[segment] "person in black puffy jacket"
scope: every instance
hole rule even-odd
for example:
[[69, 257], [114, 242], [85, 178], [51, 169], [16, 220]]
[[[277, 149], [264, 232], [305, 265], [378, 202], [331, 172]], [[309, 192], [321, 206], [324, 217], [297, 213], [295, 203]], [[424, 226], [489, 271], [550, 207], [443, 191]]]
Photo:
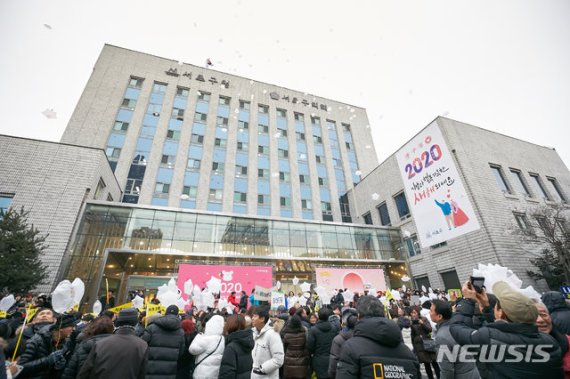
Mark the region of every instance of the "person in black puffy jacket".
[[353, 337], [354, 328], [358, 320], [356, 315], [349, 315], [345, 322], [346, 330], [342, 330], [333, 340], [330, 353], [329, 371], [329, 377], [332, 379], [336, 378], [337, 364], [341, 354], [344, 343], [349, 339]]
[[66, 345], [66, 339], [71, 335], [76, 321], [74, 317], [70, 315], [62, 315], [57, 319], [55, 324], [43, 328], [30, 339], [27, 344], [24, 353], [20, 356], [19, 364], [24, 367], [18, 377], [35, 379], [46, 378], [52, 379], [60, 378], [67, 362], [66, 357], [69, 353], [69, 345]]
[[325, 378], [329, 378], [328, 370], [329, 366], [330, 353], [333, 340], [339, 331], [328, 321], [333, 312], [328, 308], [321, 308], [318, 313], [319, 320], [315, 326], [309, 330], [308, 345], [308, 350], [312, 355], [312, 367], [315, 372], [318, 379]]
[[551, 319], [554, 326], [559, 332], [566, 334], [570, 334], [570, 308], [567, 306], [565, 297], [562, 293], [553, 291], [549, 291], [542, 295], [542, 301], [546, 306], [550, 314]]
[[283, 379], [303, 379], [308, 378], [310, 362], [310, 355], [307, 349], [307, 339], [308, 329], [302, 324], [301, 317], [295, 314], [289, 320], [281, 332], [284, 348]]
[[181, 328], [181, 321], [178, 316], [179, 310], [176, 305], [171, 305], [166, 310], [166, 314], [156, 320], [146, 328], [143, 334], [142, 339], [148, 343], [149, 349], [148, 364], [146, 370], [146, 379], [175, 379], [177, 372], [177, 362], [184, 352], [185, 344], [184, 332]]
[[91, 350], [99, 340], [108, 337], [113, 334], [114, 328], [113, 322], [107, 317], [100, 317], [86, 326], [83, 332], [84, 337], [83, 341], [77, 346], [62, 375], [62, 379], [75, 379], [80, 369], [87, 358]]
[[245, 317], [241, 315], [231, 315], [225, 320], [224, 333], [226, 336], [226, 345], [222, 359], [218, 378], [223, 379], [246, 379], [250, 378], [253, 363], [252, 352], [254, 345], [253, 335], [251, 329], [246, 329]]
[[375, 297], [366, 295], [359, 298], [357, 309], [359, 320], [355, 327], [353, 336], [344, 343], [337, 367], [336, 379], [396, 377], [413, 379], [421, 378], [419, 362], [410, 349], [405, 345], [398, 324], [384, 317], [384, 305]]

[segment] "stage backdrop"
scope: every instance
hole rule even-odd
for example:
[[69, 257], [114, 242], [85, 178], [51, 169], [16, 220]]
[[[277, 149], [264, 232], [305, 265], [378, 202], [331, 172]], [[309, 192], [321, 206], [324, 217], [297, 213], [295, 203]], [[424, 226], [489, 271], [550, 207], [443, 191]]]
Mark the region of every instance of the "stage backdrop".
[[317, 286], [321, 286], [326, 288], [328, 292], [341, 288], [347, 288], [353, 292], [358, 292], [362, 294], [364, 289], [386, 290], [386, 285], [384, 275], [384, 271], [381, 269], [372, 269], [330, 268], [315, 268], [316, 276]]
[[[243, 266], [221, 265], [206, 265], [180, 264], [179, 267], [177, 284], [179, 289], [183, 291], [184, 283], [190, 278], [194, 284], [202, 288], [206, 287], [206, 283], [213, 276], [221, 280], [221, 296], [227, 298], [233, 290], [238, 298], [241, 294], [242, 289], [249, 296], [252, 290], [256, 285], [267, 288], [272, 288], [272, 266]], [[187, 295], [182, 295], [186, 299]]]

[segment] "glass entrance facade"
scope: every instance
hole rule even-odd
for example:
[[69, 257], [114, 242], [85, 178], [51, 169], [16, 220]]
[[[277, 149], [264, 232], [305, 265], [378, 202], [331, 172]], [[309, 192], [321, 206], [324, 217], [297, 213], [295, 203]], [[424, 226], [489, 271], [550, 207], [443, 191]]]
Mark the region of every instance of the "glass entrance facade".
[[217, 214], [203, 212], [157, 208], [146, 206], [93, 202], [87, 203], [71, 248], [70, 261], [67, 268], [65, 278], [79, 277], [85, 282], [86, 290], [85, 302], [91, 304], [105, 291], [106, 283], [115, 291], [119, 300], [125, 299], [135, 278], [146, 277], [176, 277], [179, 263], [226, 264], [248, 265], [255, 264], [269, 264], [274, 267], [273, 278], [286, 286], [296, 276], [301, 280], [312, 281], [315, 267], [351, 267], [370, 268], [383, 266], [389, 283], [394, 287], [401, 285], [400, 279], [407, 271], [399, 230], [394, 228], [276, 219]]

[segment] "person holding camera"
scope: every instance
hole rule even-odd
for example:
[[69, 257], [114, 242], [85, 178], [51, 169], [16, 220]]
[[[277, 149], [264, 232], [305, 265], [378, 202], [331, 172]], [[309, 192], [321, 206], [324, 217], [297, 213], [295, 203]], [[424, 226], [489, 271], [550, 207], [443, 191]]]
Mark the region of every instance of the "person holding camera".
[[532, 300], [503, 281], [496, 282], [492, 287], [493, 293], [497, 299], [494, 309], [494, 315], [495, 321], [477, 329], [473, 328], [473, 318], [476, 304], [481, 309], [489, 308], [489, 299], [483, 286], [468, 281], [463, 286], [462, 291], [464, 298], [458, 302], [456, 312], [450, 320], [450, 331], [452, 336], [460, 346], [469, 345], [469, 352], [471, 357], [477, 357], [479, 370], [481, 374], [485, 372], [487, 377], [500, 378], [562, 378], [562, 355], [560, 347], [557, 341], [549, 335], [539, 332], [536, 323], [538, 312], [536, 307]]

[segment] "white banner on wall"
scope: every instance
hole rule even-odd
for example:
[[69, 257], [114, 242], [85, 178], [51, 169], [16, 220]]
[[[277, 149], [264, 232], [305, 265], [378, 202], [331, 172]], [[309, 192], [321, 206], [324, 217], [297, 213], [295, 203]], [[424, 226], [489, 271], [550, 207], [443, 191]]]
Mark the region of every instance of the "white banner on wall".
[[395, 154], [396, 156], [404, 184], [406, 199], [416, 226], [421, 246], [425, 248], [451, 239], [479, 229], [479, 224], [447, 145], [436, 122], [433, 122]]

